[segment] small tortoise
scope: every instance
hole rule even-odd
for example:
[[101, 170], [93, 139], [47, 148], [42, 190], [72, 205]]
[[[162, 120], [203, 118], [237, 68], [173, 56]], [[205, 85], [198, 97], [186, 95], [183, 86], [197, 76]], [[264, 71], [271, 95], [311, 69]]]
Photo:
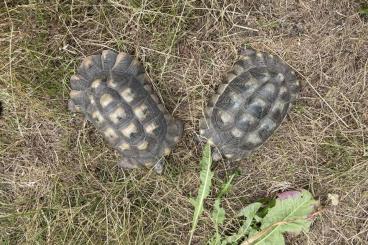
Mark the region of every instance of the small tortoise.
[[227, 159], [235, 160], [239, 160], [249, 156], [252, 152], [266, 141], [281, 123], [292, 103], [295, 100], [300, 89], [300, 85], [293, 70], [279, 58], [262, 52], [257, 52], [252, 49], [243, 49], [240, 58], [235, 64], [232, 69], [227, 75], [225, 83], [220, 85], [217, 93], [211, 98], [205, 111], [205, 117], [200, 120], [200, 134], [209, 141], [210, 144], [215, 146], [218, 151], [213, 153], [213, 160], [219, 160], [223, 154]]
[[142, 166], [155, 166], [156, 172], [161, 172], [163, 156], [169, 154], [171, 149], [178, 141], [182, 134], [183, 128], [182, 123], [172, 117], [160, 102], [149, 83], [143, 66], [131, 55], [124, 53], [116, 53], [106, 49], [101, 55], [93, 55], [84, 59], [76, 74], [71, 77], [71, 87], [69, 109], [74, 112], [82, 112], [86, 117], [104, 136], [107, 141], [122, 155], [122, 160], [118, 164], [124, 168], [134, 168]]

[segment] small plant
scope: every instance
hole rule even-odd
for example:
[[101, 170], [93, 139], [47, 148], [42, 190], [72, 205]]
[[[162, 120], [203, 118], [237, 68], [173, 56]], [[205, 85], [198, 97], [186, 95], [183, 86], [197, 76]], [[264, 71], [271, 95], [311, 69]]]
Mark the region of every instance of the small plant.
[[191, 203], [193, 204], [195, 208], [193, 217], [192, 222], [192, 228], [190, 232], [189, 244], [191, 244], [192, 239], [196, 228], [198, 223], [199, 218], [203, 212], [203, 207], [205, 198], [209, 195], [211, 186], [211, 182], [214, 174], [211, 170], [212, 162], [211, 149], [209, 144], [206, 144], [203, 151], [202, 156], [202, 158], [200, 162], [201, 171], [200, 172], [200, 179], [201, 183], [199, 188], [197, 197], [195, 200], [191, 198]]
[[300, 191], [289, 191], [279, 194], [277, 198], [265, 205], [259, 202], [252, 203], [244, 208], [239, 212], [238, 217], [246, 219], [236, 234], [224, 238], [220, 243], [216, 243], [221, 245], [228, 244], [238, 244], [241, 240], [243, 245], [260, 245], [271, 244], [280, 245], [285, 244], [283, 234], [289, 232], [297, 234], [301, 232], [308, 232], [311, 224], [316, 213], [313, 212], [318, 202], [314, 200], [311, 194], [305, 190]]
[[215, 232], [216, 232], [214, 236], [210, 241], [211, 244], [219, 244], [221, 240], [221, 235], [219, 231], [219, 226], [224, 224], [225, 216], [225, 212], [224, 208], [221, 207], [221, 201], [224, 196], [228, 193], [231, 187], [231, 183], [233, 180], [236, 174], [232, 174], [228, 180], [228, 181], [224, 183], [219, 194], [216, 199], [213, 207], [212, 216], [211, 214], [215, 227]]
[[362, 3], [358, 11], [359, 15], [363, 20], [367, 20], [368, 18], [368, 3]]
[[362, 16], [366, 16], [367, 18], [368, 14], [368, 3], [367, 5], [363, 5], [359, 10], [359, 12]]
[[[211, 245], [234, 245], [238, 244], [245, 245], [280, 245], [285, 244], [283, 233], [293, 233], [308, 232], [314, 216], [319, 213], [314, 211], [318, 203], [307, 190], [295, 191], [288, 191], [278, 194], [277, 198], [269, 200], [265, 203], [257, 202], [248, 205], [239, 211], [237, 216], [242, 222], [242, 224], [236, 233], [228, 236], [222, 236], [219, 227], [223, 225], [225, 220], [225, 209], [221, 207], [221, 201], [225, 194], [230, 190], [233, 179], [235, 175], [232, 175], [227, 182], [223, 185], [219, 194], [215, 200], [211, 216], [214, 223], [215, 233], [208, 243]], [[209, 195], [212, 179], [214, 174], [211, 170], [212, 161], [210, 146], [207, 144], [204, 149], [201, 164], [200, 178], [201, 182], [197, 198], [191, 201], [195, 207], [190, 235], [189, 244], [191, 244], [194, 233], [198, 223], [199, 218], [203, 212], [205, 198]]]

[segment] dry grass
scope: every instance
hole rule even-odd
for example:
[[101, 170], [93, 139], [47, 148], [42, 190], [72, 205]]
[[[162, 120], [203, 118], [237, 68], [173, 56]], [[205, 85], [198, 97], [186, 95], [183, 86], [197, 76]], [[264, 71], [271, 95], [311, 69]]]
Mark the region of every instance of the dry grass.
[[[242, 171], [231, 192], [224, 201], [230, 223], [223, 228], [225, 232], [236, 226], [234, 215], [239, 208], [264, 196], [271, 196], [277, 191], [289, 188], [308, 188], [325, 206], [325, 210], [314, 224], [310, 233], [288, 238], [289, 244], [368, 244], [368, 132], [367, 128], [368, 118], [368, 21], [358, 14], [361, 2], [344, 0], [290, 1], [252, 1], [234, 0], [218, 1], [140, 0], [36, 1], [7, 0], [0, 3], [0, 99], [4, 104], [4, 114], [0, 121], [0, 242], [7, 244], [117, 244], [185, 244], [188, 238], [192, 213], [189, 197], [195, 195], [198, 184], [198, 165], [201, 146], [197, 143], [198, 122], [206, 99], [220, 82], [220, 78], [236, 59], [238, 47], [245, 43], [280, 56], [300, 73], [304, 86], [300, 98], [288, 117], [273, 137], [250, 158], [237, 165], [223, 161], [215, 167], [217, 188], [226, 175], [236, 170]], [[84, 56], [99, 52], [107, 47], [136, 54], [144, 63], [156, 89], [171, 112], [185, 122], [185, 135], [170, 157], [163, 175], [159, 176], [149, 171], [123, 171], [114, 166], [118, 157], [106, 144], [89, 123], [85, 124], [81, 116], [69, 113], [66, 108], [69, 90], [69, 79]], [[195, 244], [204, 244], [214, 231], [209, 214], [205, 212], [195, 236]], [[338, 194], [340, 198], [339, 206], [331, 206], [327, 198], [328, 193]], [[214, 202], [209, 198], [208, 206]]]

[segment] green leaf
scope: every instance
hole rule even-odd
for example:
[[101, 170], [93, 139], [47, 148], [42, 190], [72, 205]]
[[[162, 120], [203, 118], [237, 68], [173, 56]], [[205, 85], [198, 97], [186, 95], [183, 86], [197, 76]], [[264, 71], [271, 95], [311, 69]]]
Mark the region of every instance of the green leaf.
[[213, 208], [212, 215], [212, 219], [214, 223], [215, 229], [215, 234], [211, 239], [209, 243], [209, 244], [213, 245], [217, 245], [221, 243], [221, 235], [219, 231], [219, 225], [223, 225], [225, 218], [225, 211], [221, 206], [222, 197], [228, 193], [231, 187], [231, 183], [236, 174], [232, 174], [228, 180], [223, 184], [221, 190], [216, 199]]
[[248, 237], [252, 237], [257, 233], [259, 232], [255, 229], [251, 227], [249, 233]]
[[222, 225], [224, 221], [225, 217], [225, 210], [221, 207], [221, 203], [222, 197], [228, 193], [231, 187], [233, 178], [235, 177], [235, 174], [232, 174], [228, 180], [222, 186], [220, 193], [217, 197], [214, 204], [212, 215], [213, 220], [217, 228], [219, 226], [217, 225]]
[[244, 216], [246, 219], [243, 225], [239, 228], [238, 232], [234, 235], [226, 237], [223, 241], [222, 244], [226, 244], [231, 243], [229, 244], [235, 243], [250, 233], [252, 228], [251, 225], [253, 221], [256, 216], [258, 211], [261, 207], [262, 203], [257, 202], [249, 205], [245, 207], [239, 212], [238, 217]]
[[238, 216], [242, 216], [246, 217], [246, 221], [244, 224], [247, 229], [249, 228], [253, 220], [257, 214], [258, 210], [262, 207], [262, 203], [257, 202], [249, 205], [242, 209], [241, 210], [238, 215]]
[[196, 205], [196, 200], [192, 198], [189, 198], [190, 203], [194, 206]]
[[232, 182], [235, 176], [236, 176], [235, 172], [234, 174], [232, 174], [229, 178], [226, 183], [223, 184], [219, 195], [218, 194], [218, 198], [222, 198], [223, 196], [227, 194], [232, 186]]
[[212, 213], [212, 218], [216, 225], [222, 225], [224, 221], [225, 217], [225, 211], [220, 205], [221, 199], [216, 199], [214, 205], [214, 209]]
[[259, 210], [257, 213], [257, 218], [258, 216], [262, 218], [266, 216], [270, 208], [274, 207], [276, 202], [275, 199], [267, 197], [266, 197], [259, 200], [263, 205]]
[[225, 219], [225, 210], [220, 206], [221, 200], [220, 198], [217, 198], [215, 201], [212, 213], [212, 219], [214, 223], [216, 232], [215, 233], [215, 234], [209, 243], [215, 245], [220, 244], [221, 238], [221, 236], [219, 230], [219, 225], [222, 225]]
[[210, 245], [220, 245], [221, 243], [221, 236], [219, 232], [216, 232], [214, 236], [212, 237], [208, 243]]
[[[302, 231], [308, 231], [311, 223], [311, 220], [308, 219], [309, 215], [312, 213], [317, 202], [308, 191], [304, 190], [298, 194], [298, 195], [285, 199], [277, 199], [274, 207], [269, 209], [267, 215], [263, 218], [261, 227], [260, 228], [261, 230], [248, 240], [252, 240], [257, 241], [251, 244], [263, 245], [266, 244], [284, 244], [282, 243], [276, 243], [272, 241], [280, 241], [283, 233], [287, 232], [291, 232], [298, 233]], [[255, 240], [254, 237], [259, 237]]]
[[205, 198], [209, 195], [211, 186], [211, 181], [213, 177], [214, 173], [211, 170], [212, 161], [211, 152], [211, 148], [208, 142], [205, 146], [202, 154], [202, 158], [200, 162], [201, 169], [200, 176], [200, 182], [201, 182], [196, 199], [192, 202], [195, 208], [192, 220], [192, 228], [190, 232], [189, 244], [191, 244], [192, 239], [199, 220], [199, 217], [202, 215], [203, 211], [204, 202]]
[[284, 237], [283, 237], [282, 233], [276, 232], [275, 233], [271, 233], [271, 234], [268, 238], [268, 239], [254, 243], [251, 244], [254, 245], [252, 244], [262, 245], [284, 245], [285, 243]]
[[360, 14], [363, 15], [368, 15], [368, 7], [361, 7], [361, 9], [359, 11]]

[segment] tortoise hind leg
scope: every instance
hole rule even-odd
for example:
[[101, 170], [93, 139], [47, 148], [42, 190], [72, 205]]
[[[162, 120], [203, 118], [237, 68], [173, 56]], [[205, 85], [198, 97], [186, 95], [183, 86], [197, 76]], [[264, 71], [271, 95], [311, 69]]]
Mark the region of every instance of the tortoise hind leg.
[[162, 174], [164, 166], [164, 158], [161, 159], [154, 164], [153, 169], [157, 174]]
[[76, 112], [80, 112], [80, 107], [75, 105], [75, 103], [71, 100], [69, 100], [68, 103], [68, 108], [71, 112], [75, 113]]

